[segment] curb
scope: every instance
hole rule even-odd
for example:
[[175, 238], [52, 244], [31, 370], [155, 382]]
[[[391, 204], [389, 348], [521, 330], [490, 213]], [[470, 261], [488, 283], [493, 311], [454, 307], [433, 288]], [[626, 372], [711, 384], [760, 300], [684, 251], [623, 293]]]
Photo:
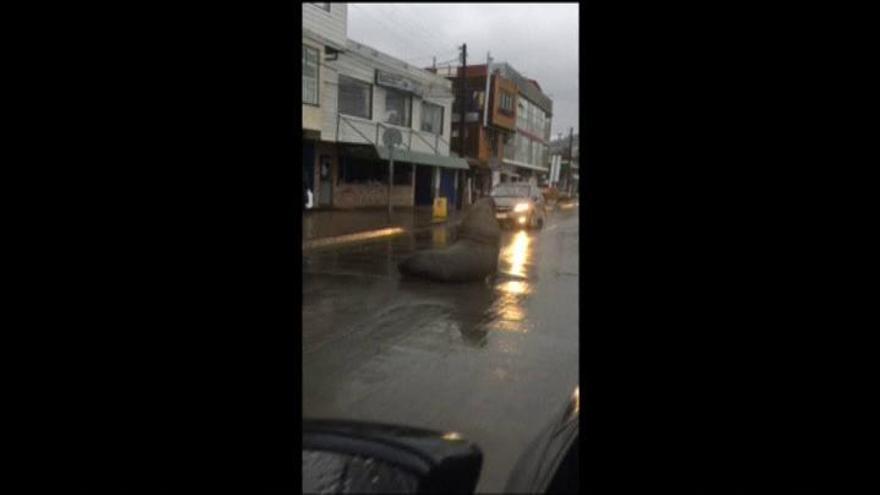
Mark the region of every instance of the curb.
[[406, 229], [399, 226], [392, 226], [369, 231], [364, 231], [337, 236], [320, 238], [302, 242], [302, 251], [306, 251], [311, 250], [358, 242], [368, 241], [403, 234], [407, 232], [416, 232], [432, 228], [444, 224], [448, 224], [451, 226], [457, 226], [462, 221], [458, 219], [452, 222], [446, 220], [433, 222], [430, 224], [410, 229]]

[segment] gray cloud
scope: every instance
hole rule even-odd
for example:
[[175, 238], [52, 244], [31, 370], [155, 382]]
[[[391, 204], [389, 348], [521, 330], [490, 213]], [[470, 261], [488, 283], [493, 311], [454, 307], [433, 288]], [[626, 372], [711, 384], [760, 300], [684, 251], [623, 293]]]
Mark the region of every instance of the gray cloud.
[[570, 126], [578, 133], [579, 102], [578, 59], [578, 3], [504, 4], [497, 3], [485, 4], [469, 3], [447, 4], [434, 3], [400, 4], [348, 3], [348, 37], [420, 67], [429, 67], [435, 54], [438, 63], [451, 60], [457, 66], [458, 46], [468, 43], [468, 65], [485, 63], [487, 50], [491, 52], [493, 60], [508, 62], [522, 74], [537, 81], [545, 93], [550, 94], [554, 102], [553, 138], [560, 132], [567, 135]]

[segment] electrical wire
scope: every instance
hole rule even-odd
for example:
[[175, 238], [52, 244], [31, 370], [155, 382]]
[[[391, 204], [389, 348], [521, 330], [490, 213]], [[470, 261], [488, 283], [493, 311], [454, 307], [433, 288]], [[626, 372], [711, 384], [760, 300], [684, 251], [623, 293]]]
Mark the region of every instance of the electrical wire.
[[[406, 19], [402, 21], [394, 13], [390, 14], [385, 10], [380, 8], [378, 11], [386, 15], [393, 26], [389, 26], [385, 18], [377, 18], [369, 11], [358, 5], [352, 4], [358, 11], [363, 12], [369, 17], [386, 28], [391, 29], [396, 38], [405, 41], [407, 46], [412, 46], [413, 40], [423, 46], [427, 47], [430, 51], [423, 56], [402, 59], [407, 62], [425, 59], [426, 60], [430, 57], [442, 57], [459, 52], [460, 46], [457, 45], [450, 49], [450, 44], [446, 41], [442, 40], [431, 30], [426, 28], [418, 21], [413, 17], [405, 15]], [[402, 35], [406, 34], [399, 29], [402, 28], [413, 38], [404, 40]], [[432, 43], [423, 35], [427, 35], [437, 41], [437, 45]], [[412, 26], [416, 25], [424, 31], [418, 33]], [[374, 9], [381, 6], [373, 5]], [[435, 49], [440, 46], [444, 47], [441, 49]]]
[[[417, 27], [442, 44], [446, 44], [446, 41], [444, 41], [442, 36], [437, 36], [435, 32], [431, 29], [424, 26], [419, 19], [418, 14], [411, 17], [412, 21]], [[395, 7], [404, 7], [404, 5], [395, 5]], [[405, 6], [408, 7], [404, 10], [410, 11], [409, 6]]]
[[386, 28], [391, 34], [403, 42], [404, 46], [412, 46], [414, 41], [429, 50], [433, 48], [427, 44], [425, 40], [417, 36], [411, 39], [409, 37], [405, 37], [400, 29], [401, 25], [405, 26], [406, 24], [394, 25], [390, 19], [386, 22], [383, 18], [374, 16], [370, 11], [355, 4], [349, 4], [352, 6], [357, 8], [356, 10], [363, 13]]
[[405, 59], [405, 61], [410, 61], [421, 60], [434, 57], [444, 57], [452, 54], [457, 52], [457, 50], [448, 51], [439, 53], [435, 52], [434, 53], [426, 54], [422, 56], [408, 59]]
[[392, 12], [385, 11], [384, 5], [376, 5], [373, 7], [383, 13], [394, 21], [397, 21], [397, 26], [410, 32], [418, 40], [424, 44], [429, 44], [428, 37], [432, 38], [440, 44], [436, 46], [448, 46], [447, 41], [441, 41], [431, 30], [424, 27], [419, 23], [419, 31], [414, 27], [417, 22], [417, 17], [404, 14], [406, 18], [402, 23], [395, 13], [404, 13], [400, 10], [398, 5], [388, 5]]
[[355, 7], [357, 11], [362, 12], [369, 17], [379, 24], [386, 28], [386, 31], [399, 40], [404, 43], [405, 46], [409, 46], [412, 41], [404, 37], [394, 28], [396, 27], [390, 25], [383, 20], [375, 16], [367, 10], [362, 8], [355, 4], [349, 4], [350, 6]]

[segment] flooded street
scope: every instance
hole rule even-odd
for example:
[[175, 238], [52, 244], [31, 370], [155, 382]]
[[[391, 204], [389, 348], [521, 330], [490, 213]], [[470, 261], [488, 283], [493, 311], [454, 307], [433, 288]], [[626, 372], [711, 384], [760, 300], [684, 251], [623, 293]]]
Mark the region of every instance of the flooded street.
[[417, 250], [445, 246], [454, 242], [454, 230], [442, 226], [381, 241], [308, 253], [303, 257], [303, 415], [307, 418], [340, 418], [392, 423], [459, 433], [482, 447], [485, 461], [477, 491], [502, 491], [512, 468], [524, 448], [565, 403], [578, 383], [578, 207], [550, 212], [544, 230], [503, 232], [498, 274], [483, 282], [454, 284], [402, 279], [396, 264]]

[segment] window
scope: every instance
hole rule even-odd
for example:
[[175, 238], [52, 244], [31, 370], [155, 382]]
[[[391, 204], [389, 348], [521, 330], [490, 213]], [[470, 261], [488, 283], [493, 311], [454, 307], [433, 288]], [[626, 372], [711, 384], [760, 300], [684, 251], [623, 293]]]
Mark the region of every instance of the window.
[[406, 127], [411, 127], [411, 108], [412, 100], [411, 96], [402, 92], [386, 89], [385, 94], [385, 111], [384, 122], [389, 124]]
[[339, 75], [339, 84], [338, 101], [339, 113], [360, 117], [367, 119], [372, 119], [372, 86], [368, 83], [343, 75]]
[[526, 129], [530, 131], [530, 132], [534, 130], [535, 126], [535, 107], [532, 103], [527, 106], [527, 125]]
[[330, 5], [332, 4], [328, 3], [322, 3], [312, 2], [312, 4], [317, 6], [329, 12], [331, 8]]
[[525, 163], [529, 163], [531, 159], [530, 140], [522, 135], [518, 133], [516, 136], [516, 160]]
[[515, 139], [508, 139], [504, 141], [503, 156], [504, 158], [510, 160], [516, 160], [516, 148], [518, 141]]
[[444, 108], [441, 106], [425, 102], [422, 105], [422, 117], [421, 130], [427, 132], [437, 134], [443, 134], [443, 112]]
[[[389, 166], [388, 162], [384, 162], [373, 160], [361, 159], [346, 157], [340, 161], [340, 169], [337, 184], [368, 184], [372, 183], [387, 184], [388, 178]], [[394, 168], [397, 169], [397, 163]]]
[[514, 111], [514, 104], [513, 97], [510, 93], [504, 92], [500, 92], [500, 110], [504, 113], [512, 114]]
[[522, 98], [519, 98], [517, 104], [517, 128], [527, 129], [527, 113], [528, 101]]
[[534, 165], [541, 165], [542, 150], [543, 146], [540, 142], [536, 141], [531, 141], [531, 154], [532, 152], [530, 163]]
[[318, 74], [318, 66], [319, 50], [315, 48], [303, 45], [302, 60], [302, 83], [302, 102], [308, 104], [319, 105], [318, 94], [318, 85], [319, 81]]

